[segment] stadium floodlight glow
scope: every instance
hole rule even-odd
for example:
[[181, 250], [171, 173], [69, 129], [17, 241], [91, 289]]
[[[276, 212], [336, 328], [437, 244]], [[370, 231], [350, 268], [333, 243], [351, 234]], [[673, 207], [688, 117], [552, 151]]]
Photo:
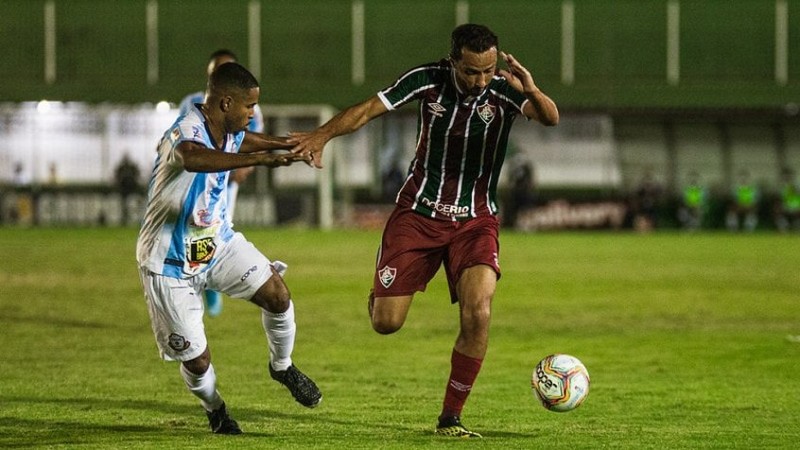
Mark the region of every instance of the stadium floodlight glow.
[[162, 100], [157, 103], [155, 107], [157, 113], [162, 114], [170, 112], [171, 108], [171, 106], [169, 102], [165, 101]]
[[42, 101], [39, 101], [36, 108], [38, 113], [44, 114], [50, 111], [52, 107], [51, 103], [49, 101], [45, 100], [40, 100]]

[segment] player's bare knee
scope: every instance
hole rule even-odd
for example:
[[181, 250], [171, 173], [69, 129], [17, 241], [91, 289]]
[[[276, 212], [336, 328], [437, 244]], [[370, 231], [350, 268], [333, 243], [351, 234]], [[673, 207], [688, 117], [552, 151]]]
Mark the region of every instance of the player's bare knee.
[[290, 297], [287, 295], [272, 295], [267, 298], [266, 305], [265, 309], [269, 312], [273, 313], [278, 314], [282, 313], [288, 310], [290, 302]]
[[279, 314], [285, 312], [289, 307], [291, 296], [287, 286], [279, 275], [274, 274], [267, 282], [262, 285], [251, 300], [254, 303], [269, 312]]
[[391, 334], [397, 331], [402, 327], [403, 323], [402, 321], [399, 321], [388, 318], [377, 317], [373, 316], [372, 321], [372, 326], [375, 331], [380, 334], [386, 335]]
[[491, 316], [491, 311], [490, 302], [487, 301], [464, 306], [461, 312], [462, 322], [471, 324], [479, 327], [488, 326]]
[[199, 356], [191, 360], [185, 361], [182, 363], [187, 370], [192, 373], [199, 376], [205, 373], [208, 369], [210, 365], [210, 352], [206, 351]]

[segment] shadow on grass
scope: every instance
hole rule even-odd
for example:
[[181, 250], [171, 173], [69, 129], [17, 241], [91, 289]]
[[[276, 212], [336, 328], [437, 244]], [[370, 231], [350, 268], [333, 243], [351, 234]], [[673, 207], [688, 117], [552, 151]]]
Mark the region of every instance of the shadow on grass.
[[[206, 419], [200, 406], [171, 402], [100, 398], [47, 398], [8, 396], [0, 396], [0, 404], [4, 405], [4, 412], [0, 412], [0, 447], [24, 447], [34, 444], [39, 445], [97, 442], [108, 438], [91, 438], [100, 434], [115, 434], [117, 440], [128, 441], [121, 434], [130, 434], [133, 441], [140, 435], [163, 433], [171, 439], [182, 436], [197, 438], [208, 434]], [[299, 409], [296, 414], [267, 408], [242, 407], [229, 404], [229, 411], [237, 421], [244, 422], [283, 421], [295, 424], [319, 425], [328, 428], [332, 426], [355, 427], [365, 427], [364, 421], [338, 419], [325, 414], [315, 413], [293, 403], [290, 407]], [[10, 415], [18, 407], [14, 404], [23, 407], [27, 405], [37, 405], [38, 409], [51, 405], [60, 412], [64, 408], [74, 411], [73, 420], [63, 417], [56, 418], [56, 411], [52, 418], [40, 417], [33, 419]], [[110, 417], [124, 417], [131, 421], [132, 415], [123, 413], [126, 409], [152, 413], [152, 422], [137, 424], [102, 424]], [[376, 423], [368, 425], [373, 428], [416, 433], [420, 428], [405, 425]], [[260, 437], [273, 436], [269, 433], [249, 432], [245, 429], [244, 436]]]
[[60, 318], [44, 316], [29, 316], [4, 313], [0, 315], [0, 323], [19, 324], [24, 323], [40, 325], [55, 326], [61, 328], [75, 328], [98, 329], [119, 329], [118, 324], [107, 323], [101, 322], [76, 319]]
[[[113, 446], [135, 446], [143, 441], [153, 444], [162, 441], [167, 444], [176, 440], [186, 440], [187, 444], [196, 440], [206, 441], [210, 434], [201, 406], [171, 402], [100, 398], [39, 398], [12, 396], [0, 396], [0, 403], [4, 405], [5, 414], [0, 413], [0, 447], [19, 448], [35, 446], [97, 444]], [[389, 435], [406, 434], [414, 442], [425, 442], [429, 439], [445, 442], [450, 439], [434, 435], [433, 423], [429, 428], [411, 424], [385, 423], [366, 423], [360, 419], [344, 419], [333, 417], [322, 409], [310, 411], [298, 405], [291, 404], [299, 410], [295, 413], [265, 408], [229, 406], [232, 414], [239, 422], [262, 422], [266, 420], [329, 430], [333, 427], [352, 430], [355, 436], [360, 435], [358, 430], [368, 427], [371, 435], [381, 435], [380, 429], [386, 431]], [[34, 419], [10, 415], [17, 407], [26, 405], [51, 406], [60, 412], [64, 409], [76, 411], [71, 417], [57, 417], [55, 411], [50, 418], [40, 416]], [[485, 441], [494, 439], [531, 441], [541, 436], [535, 434], [481, 429]], [[274, 433], [253, 432], [244, 427], [244, 434], [235, 438], [247, 441], [254, 438], [277, 437]], [[112, 423], [117, 417], [140, 423]], [[152, 414], [125, 414], [126, 410], [134, 410]]]

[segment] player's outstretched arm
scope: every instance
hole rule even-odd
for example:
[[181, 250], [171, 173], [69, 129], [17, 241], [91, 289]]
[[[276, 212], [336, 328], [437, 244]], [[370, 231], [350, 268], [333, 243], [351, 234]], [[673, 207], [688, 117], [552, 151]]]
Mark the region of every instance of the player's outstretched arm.
[[289, 150], [292, 146], [288, 141], [288, 137], [279, 137], [261, 133], [246, 131], [245, 136], [238, 152], [243, 153], [260, 152], [274, 150]]
[[373, 119], [389, 111], [376, 94], [365, 101], [347, 108], [339, 113], [319, 128], [310, 132], [298, 132], [290, 133], [288, 142], [294, 145], [291, 150], [294, 154], [310, 156], [310, 163], [313, 167], [322, 168], [322, 156], [325, 144], [335, 137], [351, 133], [359, 129]]
[[557, 107], [554, 101], [545, 94], [537, 87], [529, 70], [511, 55], [504, 52], [500, 52], [500, 56], [506, 63], [508, 70], [498, 69], [498, 73], [506, 79], [512, 87], [521, 92], [528, 98], [529, 102], [526, 104], [524, 113], [529, 118], [548, 126], [558, 125], [559, 119], [559, 115]]
[[177, 160], [187, 172], [216, 172], [260, 165], [270, 167], [286, 166], [298, 161], [309, 162], [310, 156], [288, 152], [280, 153], [271, 153], [266, 151], [246, 153], [229, 153], [212, 150], [196, 143], [187, 141], [179, 144], [176, 150]]

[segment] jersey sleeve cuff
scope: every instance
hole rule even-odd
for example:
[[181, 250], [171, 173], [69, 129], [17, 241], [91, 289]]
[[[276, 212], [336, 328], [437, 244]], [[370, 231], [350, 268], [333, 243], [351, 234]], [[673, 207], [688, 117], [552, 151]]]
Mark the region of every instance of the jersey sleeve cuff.
[[395, 108], [393, 104], [386, 98], [383, 92], [378, 92], [378, 96], [381, 101], [384, 105], [389, 111], [395, 110]]

